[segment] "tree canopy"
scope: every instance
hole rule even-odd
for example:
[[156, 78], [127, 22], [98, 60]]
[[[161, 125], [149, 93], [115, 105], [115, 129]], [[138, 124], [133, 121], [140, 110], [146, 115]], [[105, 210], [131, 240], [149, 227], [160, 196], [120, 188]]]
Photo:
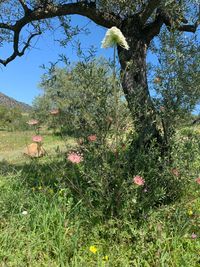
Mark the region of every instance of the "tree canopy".
[[130, 0], [125, 1], [121, 0], [116, 1], [112, 0], [95, 0], [78, 1], [64, 0], [2, 0], [0, 4], [0, 45], [3, 46], [7, 42], [12, 43], [12, 52], [5, 58], [0, 58], [0, 63], [5, 66], [17, 57], [23, 56], [26, 50], [30, 47], [32, 39], [36, 36], [42, 34], [50, 24], [49, 18], [59, 17], [61, 24], [66, 26], [68, 23], [66, 16], [76, 14], [87, 17], [97, 24], [108, 28], [114, 26], [121, 28], [125, 23], [129, 27], [134, 24], [141, 31], [145, 34], [149, 43], [153, 37], [158, 34], [162, 26], [165, 25], [170, 29], [175, 28], [181, 31], [195, 32], [198, 26], [199, 12], [199, 8], [198, 1], [194, 0], [187, 1], [183, 1], [141, 0], [134, 1]]
[[130, 48], [129, 51], [117, 45], [119, 61], [121, 68], [121, 81], [123, 90], [135, 125], [135, 129], [139, 136], [138, 140], [139, 146], [145, 146], [150, 143], [152, 139], [156, 139], [163, 147], [163, 138], [160, 132], [158, 123], [156, 119], [157, 115], [157, 111], [149, 90], [147, 75], [147, 66], [146, 62], [147, 52], [151, 47], [153, 39], [162, 32], [163, 26], [170, 32], [188, 32], [195, 33], [199, 24], [200, 8], [199, 4], [197, 0], [139, 0], [135, 1], [131, 0], [95, 0], [76, 1], [64, 0], [45, 0], [41, 1], [27, 0], [5, 0], [0, 2], [0, 45], [2, 46], [6, 43], [11, 43], [12, 52], [5, 58], [0, 58], [0, 64], [5, 66], [17, 57], [23, 56], [27, 49], [31, 46], [31, 42], [34, 37], [41, 34], [47, 29], [55, 28], [54, 21], [50, 18], [58, 18], [60, 24], [63, 28], [66, 35], [70, 38], [76, 33], [70, 25], [70, 16], [75, 14], [84, 16], [101, 26], [108, 28], [115, 26], [122, 32]]

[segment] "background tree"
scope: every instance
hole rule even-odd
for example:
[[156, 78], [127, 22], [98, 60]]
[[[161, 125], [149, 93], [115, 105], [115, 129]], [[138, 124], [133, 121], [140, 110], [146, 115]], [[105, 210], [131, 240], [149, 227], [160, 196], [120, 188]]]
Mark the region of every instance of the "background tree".
[[[105, 59], [95, 60], [95, 59], [89, 62], [80, 62], [73, 66], [69, 66], [65, 68], [50, 68], [48, 72], [43, 76], [39, 86], [43, 90], [43, 94], [35, 99], [34, 104], [34, 109], [35, 115], [41, 122], [45, 122], [49, 127], [61, 131], [61, 133], [71, 134], [77, 137], [86, 137], [92, 134], [98, 134], [98, 139], [105, 138], [106, 133], [113, 128], [112, 125], [115, 124], [115, 114], [114, 97], [112, 87], [112, 78], [109, 64]], [[122, 97], [122, 90], [118, 81], [117, 88], [119, 101], [118, 102], [118, 110], [120, 115], [117, 119], [121, 128], [124, 128], [131, 120], [127, 107], [126, 102]], [[59, 113], [56, 115], [50, 114], [53, 109], [58, 109]]]
[[195, 36], [190, 37], [186, 35], [183, 35], [178, 32], [167, 32], [166, 30], [162, 30], [157, 43], [154, 48], [154, 52], [158, 55], [158, 64], [152, 68], [154, 77], [152, 86], [155, 91], [155, 95], [154, 102], [161, 120], [162, 130], [164, 134], [165, 142], [169, 143], [170, 139], [175, 131], [176, 128], [186, 122], [188, 123], [189, 117], [191, 122], [191, 113], [200, 102], [200, 47], [198, 41]]
[[6, 130], [10, 131], [19, 130], [24, 130], [28, 128], [26, 122], [28, 118], [28, 113], [24, 113], [20, 108], [16, 107], [11, 108], [3, 105], [0, 105], [0, 130]]
[[[62, 25], [64, 25], [67, 35], [72, 34], [68, 26], [68, 18], [64, 16], [76, 14], [82, 15], [94, 21], [97, 24], [109, 28], [113, 26], [117, 26], [125, 36], [130, 47], [128, 51], [118, 47], [118, 54], [122, 72], [122, 86], [133, 118], [135, 122], [135, 128], [138, 134], [138, 143], [140, 147], [148, 143], [152, 138], [156, 138], [160, 143], [163, 143], [163, 139], [159, 131], [158, 123], [156, 121], [156, 110], [154, 105], [150, 96], [147, 80], [146, 56], [151, 43], [155, 36], [159, 34], [161, 29], [165, 25], [170, 30], [193, 32], [197, 29], [198, 23], [199, 9], [197, 1], [173, 1], [151, 0], [125, 1], [121, 0], [115, 1], [106, 0], [90, 1], [71, 1], [51, 0], [39, 1], [12, 0], [8, 1], [1, 1], [0, 7], [1, 13], [0, 31], [1, 37], [0, 42], [2, 46], [6, 41], [13, 43], [13, 52], [5, 59], [1, 59], [0, 63], [5, 66], [18, 56], [22, 56], [30, 45], [31, 40], [37, 35], [42, 33], [49, 24], [48, 18], [59, 17]], [[23, 36], [27, 40], [24, 41]]]

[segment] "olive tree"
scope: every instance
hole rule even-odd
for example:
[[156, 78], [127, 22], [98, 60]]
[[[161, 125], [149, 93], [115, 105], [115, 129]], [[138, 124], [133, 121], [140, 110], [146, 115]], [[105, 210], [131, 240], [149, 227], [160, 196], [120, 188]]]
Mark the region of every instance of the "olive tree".
[[158, 120], [161, 121], [163, 136], [165, 139], [165, 143], [169, 143], [170, 139], [173, 135], [176, 128], [186, 123], [191, 123], [191, 119], [192, 113], [200, 103], [200, 48], [199, 43], [195, 35], [191, 36], [181, 34], [178, 32], [167, 32], [166, 30], [162, 30], [158, 40], [153, 49], [159, 60], [152, 68], [153, 77], [150, 86], [155, 92], [153, 100], [159, 116]]
[[191, 32], [195, 32], [198, 26], [199, 21], [199, 10], [198, 1], [194, 0], [135, 0], [87, 0], [83, 1], [63, 0], [2, 0], [0, 4], [0, 43], [1, 47], [6, 42], [12, 43], [13, 50], [9, 56], [4, 59], [0, 59], [0, 63], [5, 66], [17, 57], [23, 56], [26, 51], [30, 46], [32, 39], [37, 35], [42, 34], [49, 25], [51, 18], [58, 17], [62, 25], [65, 26], [65, 32], [70, 35], [71, 33], [68, 27], [68, 16], [76, 14], [86, 17], [93, 21], [98, 25], [108, 28], [115, 26], [121, 30], [130, 46], [129, 51], [118, 46], [118, 54], [122, 72], [121, 79], [123, 90], [128, 103], [129, 108], [135, 123], [135, 128], [138, 135], [139, 146], [142, 146], [148, 143], [152, 138], [156, 138], [159, 143], [163, 144], [163, 137], [159, 130], [158, 124], [156, 120], [156, 110], [150, 95], [147, 79], [147, 70], [146, 59], [148, 50], [151, 46], [151, 42], [160, 32], [163, 25], [170, 31]]

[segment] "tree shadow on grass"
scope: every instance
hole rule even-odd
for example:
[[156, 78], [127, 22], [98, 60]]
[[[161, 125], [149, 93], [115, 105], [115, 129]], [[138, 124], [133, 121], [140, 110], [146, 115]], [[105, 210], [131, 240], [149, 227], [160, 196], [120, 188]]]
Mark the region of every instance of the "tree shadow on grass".
[[18, 171], [15, 165], [12, 164], [5, 160], [1, 160], [3, 161], [0, 161], [0, 175], [3, 176], [13, 175], [17, 173]]
[[[106, 161], [106, 169], [104, 169], [103, 161], [99, 158], [95, 158], [95, 155], [84, 160], [84, 168], [79, 169], [79, 166], [74, 165], [66, 160], [66, 155], [62, 154], [56, 156], [33, 159], [22, 163], [12, 164], [6, 161], [0, 162], [0, 176], [19, 175], [20, 182], [27, 188], [50, 188], [55, 192], [64, 189], [68, 189], [76, 202], [83, 200], [87, 207], [93, 206], [101, 211], [105, 205], [106, 215], [108, 209], [112, 210], [117, 207], [116, 215], [125, 208], [129, 210], [133, 210], [133, 217], [140, 219], [142, 213], [146, 213], [153, 208], [157, 208], [164, 204], [167, 205], [175, 201], [181, 197], [182, 190], [181, 185], [178, 181], [177, 177], [172, 175], [167, 167], [160, 173], [160, 168], [157, 162], [154, 158], [147, 155], [133, 156], [135, 169], [133, 173], [129, 173], [128, 165], [124, 164], [120, 170], [120, 179], [116, 180], [113, 174], [116, 173], [116, 157], [112, 152], [109, 156], [109, 160]], [[141, 170], [145, 179], [145, 187], [134, 187], [131, 177], [139, 173]], [[136, 199], [136, 210], [133, 206], [132, 199]], [[104, 177], [103, 184], [100, 180]], [[118, 181], [118, 187], [115, 186]], [[116, 188], [120, 189], [116, 192]]]
[[65, 170], [66, 162], [63, 158], [59, 159], [54, 158], [45, 160], [36, 159], [26, 162], [13, 164], [5, 160], [0, 162], [0, 175], [4, 177], [7, 176], [12, 176], [16, 175], [20, 173], [20, 180], [30, 187], [35, 187], [43, 185], [44, 186], [55, 186], [59, 182], [61, 182], [65, 173], [64, 170]]

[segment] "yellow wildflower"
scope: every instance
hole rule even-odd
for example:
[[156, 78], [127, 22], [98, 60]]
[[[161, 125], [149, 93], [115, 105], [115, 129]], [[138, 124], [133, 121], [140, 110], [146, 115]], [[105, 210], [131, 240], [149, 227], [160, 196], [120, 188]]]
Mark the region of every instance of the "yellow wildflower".
[[59, 192], [60, 195], [64, 193], [64, 189], [60, 189]]
[[106, 255], [103, 257], [103, 261], [108, 261], [109, 259], [108, 255]]
[[98, 250], [96, 246], [90, 246], [89, 250], [91, 251], [89, 252], [93, 252], [91, 253], [96, 254]]
[[193, 215], [193, 211], [191, 209], [189, 210], [188, 211], [188, 215], [191, 215], [189, 216]]

